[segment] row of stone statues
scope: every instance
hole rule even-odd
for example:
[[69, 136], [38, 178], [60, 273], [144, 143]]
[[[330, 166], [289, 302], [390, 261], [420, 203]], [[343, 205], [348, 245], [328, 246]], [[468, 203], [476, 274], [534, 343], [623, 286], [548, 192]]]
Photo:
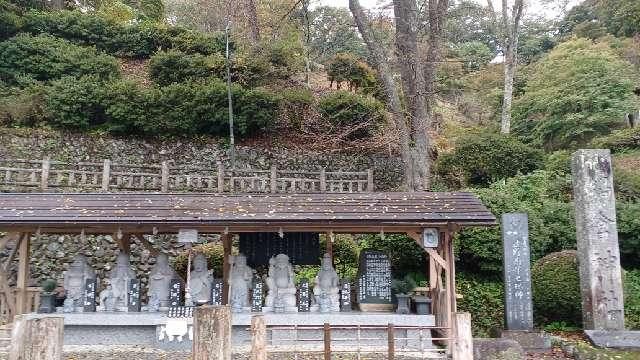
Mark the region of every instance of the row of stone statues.
[[[266, 280], [267, 294], [263, 311], [296, 312], [296, 290], [293, 268], [286, 254], [278, 254], [270, 259], [268, 274]], [[128, 254], [120, 253], [117, 258], [115, 267], [109, 275], [106, 286], [98, 296], [100, 302], [99, 311], [127, 311], [131, 283], [137, 281], [135, 272], [131, 268]], [[66, 296], [63, 308], [65, 312], [81, 311], [85, 297], [85, 285], [89, 279], [95, 282], [97, 276], [83, 255], [77, 255], [64, 274], [64, 285]], [[170, 291], [172, 280], [179, 278], [169, 264], [168, 256], [160, 253], [149, 275], [147, 311], [166, 311], [170, 304]], [[339, 296], [338, 277], [329, 255], [325, 254], [313, 288], [314, 300], [311, 310], [324, 312], [339, 311]], [[247, 265], [246, 257], [241, 254], [230, 258], [231, 268], [229, 275], [229, 285], [230, 289], [229, 302], [234, 312], [249, 311], [249, 290], [251, 289], [255, 271]], [[213, 274], [207, 267], [207, 262], [204, 254], [197, 254], [194, 258], [185, 298], [187, 305], [194, 305], [210, 303], [212, 294]]]

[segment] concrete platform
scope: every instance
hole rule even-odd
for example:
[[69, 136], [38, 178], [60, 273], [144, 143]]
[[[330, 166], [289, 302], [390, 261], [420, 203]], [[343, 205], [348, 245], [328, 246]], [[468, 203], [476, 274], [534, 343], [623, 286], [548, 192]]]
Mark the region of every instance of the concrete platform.
[[[294, 345], [300, 350], [306, 349], [313, 350], [323, 345], [323, 324], [328, 323], [334, 326], [357, 326], [366, 327], [359, 331], [355, 330], [337, 329], [332, 330], [332, 343], [337, 347], [369, 346], [380, 345], [380, 341], [387, 339], [387, 329], [365, 329], [374, 326], [385, 326], [391, 323], [400, 328], [395, 330], [396, 347], [423, 348], [433, 348], [430, 329], [404, 329], [400, 327], [426, 327], [435, 325], [435, 317], [431, 315], [376, 313], [354, 311], [338, 313], [232, 313], [232, 334], [234, 347], [246, 347], [250, 345], [251, 335], [249, 329], [252, 315], [264, 315], [268, 327], [289, 327], [285, 329], [268, 328], [267, 334], [273, 346], [290, 347]], [[28, 314], [32, 317], [63, 316], [65, 325], [64, 345], [141, 345], [169, 350], [191, 349], [193, 318], [168, 318], [165, 313], [115, 313], [97, 312], [86, 313]], [[293, 326], [310, 326], [316, 329], [294, 329]]]

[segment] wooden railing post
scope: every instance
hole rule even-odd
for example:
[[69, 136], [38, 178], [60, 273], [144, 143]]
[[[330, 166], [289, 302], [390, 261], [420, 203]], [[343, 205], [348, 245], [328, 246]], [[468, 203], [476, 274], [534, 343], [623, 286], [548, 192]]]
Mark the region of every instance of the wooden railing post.
[[217, 190], [220, 194], [224, 192], [224, 173], [225, 171], [223, 163], [219, 160], [217, 163], [217, 172], [218, 170], [217, 179]]
[[394, 356], [395, 350], [395, 333], [394, 326], [391, 322], [388, 325], [388, 358], [389, 360], [393, 360], [395, 355]]
[[270, 182], [270, 187], [271, 193], [276, 193], [277, 189], [277, 169], [275, 165], [272, 165], [271, 169]]
[[331, 331], [330, 326], [328, 323], [324, 323], [324, 360], [331, 360]]
[[30, 233], [23, 233], [19, 246], [19, 260], [17, 278], [16, 287], [17, 291], [16, 302], [16, 314], [23, 314], [28, 312], [27, 305], [27, 291], [29, 275], [30, 245]]
[[320, 192], [326, 192], [326, 171], [324, 167], [320, 169]]
[[49, 316], [41, 318], [33, 318], [29, 319], [25, 315], [17, 316], [13, 326], [10, 350], [9, 355], [9, 360], [58, 360], [62, 359], [64, 319], [62, 316]]
[[167, 161], [163, 161], [161, 165], [161, 192], [168, 192], [169, 182], [169, 166]]
[[217, 306], [205, 306], [207, 305], [194, 308], [193, 322], [192, 360], [227, 360], [231, 359], [231, 314], [229, 305]]
[[41, 190], [47, 190], [48, 188], [48, 182], [50, 167], [50, 161], [49, 157], [45, 157], [42, 161], [41, 174]]
[[252, 360], [267, 360], [266, 339], [266, 324], [265, 319], [263, 315], [253, 315], [251, 321], [252, 343]]
[[373, 169], [368, 169], [367, 172], [367, 192], [373, 192], [374, 190]]
[[111, 160], [109, 159], [104, 159], [103, 162], [103, 169], [102, 173], [101, 190], [104, 191], [109, 191], [110, 180], [111, 168]]
[[470, 313], [456, 313], [455, 316], [455, 332], [454, 330], [455, 337], [453, 349], [453, 360], [473, 360], [473, 340], [471, 326], [471, 317]]

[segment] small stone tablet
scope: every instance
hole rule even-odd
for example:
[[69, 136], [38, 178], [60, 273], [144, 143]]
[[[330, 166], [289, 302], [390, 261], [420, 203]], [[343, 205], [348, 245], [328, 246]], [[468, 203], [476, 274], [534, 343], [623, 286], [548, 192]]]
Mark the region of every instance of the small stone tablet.
[[136, 279], [131, 279], [129, 283], [128, 312], [141, 312], [140, 293], [141, 295], [140, 286], [140, 280]]
[[263, 296], [263, 281], [259, 278], [254, 278], [251, 300], [251, 312], [262, 312]]
[[340, 301], [340, 311], [344, 312], [348, 312], [352, 310], [351, 305], [351, 286], [350, 282], [344, 280], [341, 286]]
[[217, 306], [222, 305], [222, 301], [223, 297], [222, 295], [223, 291], [223, 280], [221, 279], [214, 279], [212, 283], [211, 304]]
[[170, 283], [169, 300], [169, 306], [173, 308], [177, 307], [182, 305], [182, 281], [179, 279], [172, 279]]
[[96, 296], [97, 282], [95, 278], [90, 278], [85, 280], [84, 302], [83, 304], [84, 312], [96, 312]]
[[307, 278], [303, 278], [300, 283], [298, 293], [298, 312], [310, 312], [310, 303], [309, 282]]

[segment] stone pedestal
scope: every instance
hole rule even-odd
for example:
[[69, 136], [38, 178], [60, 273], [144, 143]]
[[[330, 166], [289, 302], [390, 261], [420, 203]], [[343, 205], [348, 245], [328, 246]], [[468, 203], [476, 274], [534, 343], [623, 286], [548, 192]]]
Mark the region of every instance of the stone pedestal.
[[609, 150], [589, 150], [576, 151], [572, 157], [572, 171], [577, 237], [577, 243], [584, 328], [596, 330], [624, 330], [623, 295], [616, 217], [611, 159]]
[[629, 349], [640, 350], [640, 331], [609, 331], [589, 330], [585, 330], [585, 333], [593, 345], [598, 347], [607, 348]]
[[517, 341], [524, 350], [528, 352], [541, 352], [546, 351], [551, 348], [551, 341], [550, 337], [541, 332], [531, 331], [507, 330], [502, 332], [501, 337], [505, 339], [509, 339]]

